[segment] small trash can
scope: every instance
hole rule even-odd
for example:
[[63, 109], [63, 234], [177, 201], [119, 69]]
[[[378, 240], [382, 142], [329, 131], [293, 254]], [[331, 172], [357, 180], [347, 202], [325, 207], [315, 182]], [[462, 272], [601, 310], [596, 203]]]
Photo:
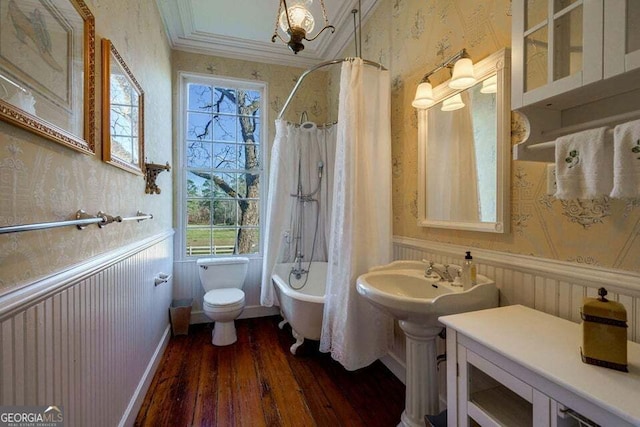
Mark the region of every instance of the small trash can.
[[190, 317], [193, 300], [194, 299], [190, 298], [186, 299], [173, 300], [169, 309], [173, 336], [180, 335], [188, 335], [188, 330], [190, 321]]

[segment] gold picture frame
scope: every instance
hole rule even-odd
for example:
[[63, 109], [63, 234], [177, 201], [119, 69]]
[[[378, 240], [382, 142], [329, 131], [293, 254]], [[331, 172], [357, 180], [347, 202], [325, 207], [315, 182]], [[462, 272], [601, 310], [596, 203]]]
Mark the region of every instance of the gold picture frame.
[[143, 175], [144, 169], [144, 91], [118, 52], [109, 39], [102, 39], [102, 135], [103, 161], [135, 174]]
[[54, 2], [43, 0], [35, 0], [27, 3], [14, 0], [0, 0], [0, 119], [86, 154], [95, 155], [95, 21], [93, 15], [83, 0], [59, 0]]

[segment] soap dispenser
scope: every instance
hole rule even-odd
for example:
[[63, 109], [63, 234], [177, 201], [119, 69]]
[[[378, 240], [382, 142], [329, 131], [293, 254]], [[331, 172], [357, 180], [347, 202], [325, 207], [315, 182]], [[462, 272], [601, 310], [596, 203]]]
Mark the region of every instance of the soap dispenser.
[[625, 308], [620, 302], [611, 301], [606, 298], [607, 292], [605, 288], [599, 288], [598, 293], [600, 298], [585, 298], [581, 312], [583, 336], [581, 351], [582, 362], [621, 371], [628, 372], [627, 363], [627, 317]]
[[476, 266], [473, 262], [473, 258], [470, 251], [466, 251], [466, 254], [462, 268], [462, 275], [463, 289], [468, 290], [477, 283], [477, 277]]

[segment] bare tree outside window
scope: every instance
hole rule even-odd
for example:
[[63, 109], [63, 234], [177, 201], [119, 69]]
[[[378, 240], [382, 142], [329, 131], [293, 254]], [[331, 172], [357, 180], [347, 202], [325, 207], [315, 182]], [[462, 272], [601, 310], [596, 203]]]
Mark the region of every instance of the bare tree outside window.
[[260, 90], [224, 87], [195, 83], [187, 83], [188, 96], [186, 136], [187, 196], [186, 211], [187, 255], [220, 254], [228, 253], [239, 254], [251, 254], [259, 251], [260, 179], [261, 175], [260, 148], [262, 94]]

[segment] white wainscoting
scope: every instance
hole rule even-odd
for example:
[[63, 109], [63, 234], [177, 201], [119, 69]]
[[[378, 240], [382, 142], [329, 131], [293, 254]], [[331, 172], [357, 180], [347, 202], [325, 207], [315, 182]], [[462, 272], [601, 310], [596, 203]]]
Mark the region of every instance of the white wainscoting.
[[173, 230], [92, 258], [86, 262], [0, 297], [0, 405], [57, 405], [62, 407], [65, 426], [99, 426], [132, 425], [170, 335], [168, 312], [172, 294], [172, 280], [156, 287], [153, 280], [160, 272], [172, 274]]
[[[178, 261], [174, 261], [174, 272], [175, 276], [174, 285], [174, 298], [178, 299], [187, 298], [193, 298], [194, 301], [191, 316], [191, 324], [212, 322], [206, 316], [202, 310], [202, 303], [204, 295], [204, 291], [200, 282], [197, 264], [195, 258], [190, 260]], [[260, 305], [261, 271], [262, 273], [262, 258], [250, 258], [247, 274], [243, 288], [245, 295], [245, 309], [239, 318], [245, 318], [260, 317], [279, 314], [279, 309], [274, 307], [264, 307]]]
[[[431, 260], [437, 263], [462, 265], [465, 251], [471, 250], [474, 260], [478, 266], [478, 273], [494, 279], [500, 291], [500, 305], [522, 304], [550, 314], [576, 322], [580, 322], [580, 309], [584, 297], [597, 297], [597, 289], [603, 286], [609, 291], [608, 298], [623, 304], [626, 308], [628, 321], [628, 339], [640, 343], [640, 274], [626, 271], [608, 269], [566, 262], [455, 245], [395, 236], [393, 248], [393, 259]], [[391, 355], [393, 360], [384, 359], [385, 364], [403, 364], [405, 360], [404, 339], [400, 329], [396, 327], [397, 336], [393, 351]], [[389, 366], [396, 374], [400, 371], [397, 366]]]

